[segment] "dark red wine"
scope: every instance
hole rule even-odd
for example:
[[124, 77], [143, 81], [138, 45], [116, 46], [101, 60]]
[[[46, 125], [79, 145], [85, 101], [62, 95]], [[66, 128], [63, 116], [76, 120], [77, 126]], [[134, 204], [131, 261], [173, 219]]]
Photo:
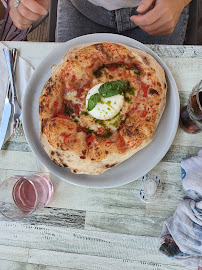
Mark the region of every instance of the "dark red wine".
[[201, 131], [199, 127], [196, 124], [190, 117], [190, 115], [187, 109], [187, 106], [186, 106], [182, 108], [180, 115], [180, 125], [181, 127], [185, 132], [194, 134], [199, 132]]
[[189, 97], [188, 105], [184, 107], [181, 111], [180, 116], [180, 125], [186, 132], [191, 133], [197, 133], [201, 131], [202, 129], [202, 80], [200, 83], [195, 86], [191, 93]]

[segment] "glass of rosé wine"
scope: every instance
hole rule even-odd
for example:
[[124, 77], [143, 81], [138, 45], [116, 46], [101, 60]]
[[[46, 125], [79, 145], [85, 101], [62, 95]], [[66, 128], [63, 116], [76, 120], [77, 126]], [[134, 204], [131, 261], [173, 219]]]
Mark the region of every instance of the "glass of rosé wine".
[[48, 173], [38, 173], [36, 174], [23, 176], [21, 175], [12, 176], [5, 180], [0, 184], [0, 213], [6, 217], [12, 220], [19, 220], [48, 205], [53, 197], [54, 191], [53, 185], [48, 176]]
[[194, 134], [199, 132], [202, 131], [202, 79], [193, 89], [189, 97], [188, 104], [182, 108], [180, 115], [180, 125], [183, 130], [188, 133]]

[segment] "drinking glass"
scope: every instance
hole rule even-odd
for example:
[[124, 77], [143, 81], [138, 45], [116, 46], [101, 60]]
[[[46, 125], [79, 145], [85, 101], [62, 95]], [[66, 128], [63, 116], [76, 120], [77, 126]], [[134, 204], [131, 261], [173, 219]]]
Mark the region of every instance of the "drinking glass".
[[180, 115], [180, 125], [181, 127], [185, 132], [194, 134], [200, 132], [202, 129], [202, 79], [193, 89], [189, 97], [188, 104], [182, 108]]
[[139, 194], [140, 199], [146, 203], [152, 203], [156, 202], [159, 198], [161, 193], [162, 188], [161, 181], [159, 177], [151, 173], [149, 173], [142, 177], [142, 187]]
[[36, 173], [38, 174], [28, 175], [24, 176], [20, 175], [13, 176], [3, 181], [0, 185], [0, 213], [6, 217], [13, 220], [17, 220], [21, 219], [42, 208], [48, 205], [53, 197], [54, 189], [52, 183], [49, 178], [47, 173]]

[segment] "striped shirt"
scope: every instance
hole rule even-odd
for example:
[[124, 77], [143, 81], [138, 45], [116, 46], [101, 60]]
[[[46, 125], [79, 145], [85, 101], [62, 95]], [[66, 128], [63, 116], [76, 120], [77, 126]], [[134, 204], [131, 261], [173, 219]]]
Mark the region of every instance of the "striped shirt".
[[9, 0], [1, 0], [2, 3], [6, 9], [6, 14], [4, 19], [0, 21], [0, 40], [3, 41], [20, 41], [25, 40], [27, 35], [29, 32], [31, 28], [31, 27], [27, 29], [23, 30], [18, 29], [13, 23], [9, 15]]

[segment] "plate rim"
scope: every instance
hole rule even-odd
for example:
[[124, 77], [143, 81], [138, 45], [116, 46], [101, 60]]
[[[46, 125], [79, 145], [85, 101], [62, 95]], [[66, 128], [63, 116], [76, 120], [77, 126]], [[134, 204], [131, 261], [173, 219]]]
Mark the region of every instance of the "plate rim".
[[[89, 188], [95, 188], [99, 189], [108, 188], [112, 188], [124, 185], [132, 182], [140, 178], [135, 176], [133, 180], [126, 181], [123, 183], [117, 183], [106, 185], [99, 185], [95, 179], [97, 185], [91, 185], [83, 183], [76, 183], [73, 181], [66, 178], [61, 177], [60, 175], [52, 171], [49, 165], [43, 159], [38, 150], [34, 146], [30, 137], [27, 125], [26, 114], [26, 101], [29, 94], [30, 85], [31, 85], [33, 80], [36, 76], [38, 70], [40, 70], [43, 66], [46, 60], [50, 58], [55, 50], [59, 50], [64, 47], [68, 49], [76, 45], [87, 43], [86, 40], [91, 39], [95, 39], [95, 41], [89, 41], [92, 42], [110, 42], [119, 43], [113, 40], [115, 38], [120, 38], [120, 43], [142, 50], [148, 53], [153, 56], [158, 63], [162, 66], [165, 72], [167, 78], [166, 78], [170, 82], [175, 94], [175, 101], [177, 104], [175, 107], [175, 121], [172, 127], [172, 132], [170, 136], [167, 140], [165, 145], [163, 149], [161, 150], [157, 160], [153, 160], [150, 165], [150, 169], [143, 173], [143, 175], [147, 173], [155, 167], [162, 159], [166, 154], [171, 146], [177, 132], [179, 122], [180, 108], [180, 102], [178, 89], [174, 78], [167, 66], [164, 62], [155, 52], [145, 45], [131, 38], [124, 36], [116, 34], [104, 33], [93, 34], [85, 35], [78, 37], [63, 43], [59, 46], [57, 48], [53, 48], [45, 58], [41, 62], [37, 67], [27, 85], [25, 94], [23, 99], [22, 114], [24, 131], [26, 139], [32, 151], [42, 164], [54, 175], [60, 178], [65, 181], [75, 185], [84, 187]], [[117, 169], [115, 167], [110, 170]], [[132, 45], [128, 45], [129, 42]], [[92, 175], [95, 177], [97, 175]]]

